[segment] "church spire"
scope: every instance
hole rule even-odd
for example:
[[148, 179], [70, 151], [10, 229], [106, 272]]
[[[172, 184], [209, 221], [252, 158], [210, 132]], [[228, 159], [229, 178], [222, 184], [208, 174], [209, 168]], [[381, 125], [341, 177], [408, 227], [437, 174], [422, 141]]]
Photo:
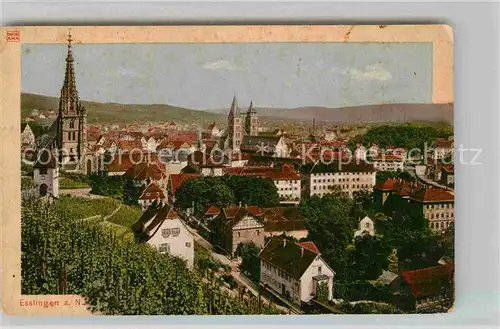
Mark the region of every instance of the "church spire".
[[78, 110], [78, 101], [79, 103], [78, 93], [76, 87], [75, 75], [73, 65], [74, 60], [72, 50], [72, 38], [71, 31], [69, 31], [67, 41], [68, 41], [65, 73], [64, 82], [61, 91], [60, 104], [59, 108], [60, 114], [75, 114]]
[[234, 94], [233, 99], [229, 114], [229, 117], [236, 117], [240, 115], [237, 101], [236, 94], [235, 96]]

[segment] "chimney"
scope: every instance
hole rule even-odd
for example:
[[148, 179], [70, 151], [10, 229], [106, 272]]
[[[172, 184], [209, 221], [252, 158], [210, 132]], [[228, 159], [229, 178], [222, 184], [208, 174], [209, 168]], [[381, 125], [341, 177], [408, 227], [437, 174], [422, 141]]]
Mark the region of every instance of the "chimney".
[[304, 247], [301, 247], [301, 257], [303, 257], [304, 253]]
[[286, 239], [283, 239], [283, 247], [285, 247], [287, 242]]

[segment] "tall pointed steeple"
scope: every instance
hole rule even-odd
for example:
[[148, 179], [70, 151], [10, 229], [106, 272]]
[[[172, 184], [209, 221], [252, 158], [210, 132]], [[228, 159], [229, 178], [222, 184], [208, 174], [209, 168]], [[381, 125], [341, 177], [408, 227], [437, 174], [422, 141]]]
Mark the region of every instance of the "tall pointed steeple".
[[246, 111], [245, 126], [245, 132], [249, 135], [254, 136], [258, 135], [258, 121], [257, 112], [253, 107], [253, 101], [251, 101], [250, 105], [247, 112]]
[[234, 94], [233, 99], [229, 114], [229, 117], [236, 117], [240, 115], [240, 112], [238, 106], [236, 95], [235, 96]]
[[65, 75], [63, 85], [61, 91], [61, 95], [60, 99], [59, 110], [60, 114], [65, 115], [73, 115], [77, 114], [79, 105], [79, 101], [78, 92], [76, 88], [75, 74], [73, 64], [74, 60], [72, 50], [72, 41], [71, 30], [68, 35], [68, 48], [67, 52], [66, 61]]

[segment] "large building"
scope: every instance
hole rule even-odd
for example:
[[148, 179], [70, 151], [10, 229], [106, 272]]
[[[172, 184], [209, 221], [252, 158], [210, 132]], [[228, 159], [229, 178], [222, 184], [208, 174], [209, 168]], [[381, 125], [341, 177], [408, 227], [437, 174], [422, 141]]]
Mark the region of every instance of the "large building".
[[223, 170], [225, 175], [248, 176], [254, 176], [272, 179], [275, 184], [280, 198], [280, 202], [284, 204], [288, 203], [291, 204], [299, 204], [301, 197], [301, 178], [299, 174], [291, 165], [286, 164], [280, 167], [256, 166], [232, 167], [224, 168]]
[[366, 191], [371, 192], [376, 180], [376, 173], [374, 167], [366, 162], [354, 161], [350, 163], [344, 164], [339, 161], [335, 161], [328, 164], [322, 163], [318, 161], [314, 164], [307, 164], [302, 167], [301, 170], [304, 183], [303, 192], [307, 197], [311, 197], [315, 195], [322, 196], [331, 193], [337, 189], [352, 197], [355, 192]]
[[416, 214], [421, 215], [428, 221], [429, 229], [436, 233], [441, 233], [447, 230], [447, 229], [454, 221], [454, 195], [448, 191], [440, 188], [434, 188], [428, 187], [415, 192], [415, 193], [409, 196], [410, 202], [411, 210], [415, 212]]

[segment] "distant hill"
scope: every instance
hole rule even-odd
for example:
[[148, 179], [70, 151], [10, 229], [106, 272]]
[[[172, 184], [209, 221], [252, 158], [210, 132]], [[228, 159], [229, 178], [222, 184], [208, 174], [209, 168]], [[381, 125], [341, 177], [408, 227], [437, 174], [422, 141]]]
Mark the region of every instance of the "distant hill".
[[[345, 123], [349, 124], [356, 123], [401, 122], [440, 122], [453, 123], [453, 104], [381, 104], [350, 107], [337, 108], [317, 107], [301, 107], [292, 109], [278, 108], [255, 108], [264, 121], [274, 122], [291, 121], [310, 121], [314, 118], [319, 122]], [[89, 123], [118, 123], [172, 121], [183, 123], [199, 122], [203, 124], [214, 122], [222, 126], [226, 126], [226, 120], [229, 109], [195, 110], [163, 104], [143, 105], [136, 105], [82, 101], [87, 110]], [[26, 118], [34, 107], [44, 112], [52, 109], [57, 111], [59, 98], [26, 93], [21, 93], [21, 112], [22, 118]]]
[[[318, 121], [322, 121], [336, 123], [367, 123], [390, 122], [413, 122], [417, 121], [430, 122], [440, 122], [453, 123], [453, 104], [376, 104], [351, 107], [334, 108], [309, 106], [290, 109], [282, 108], [255, 108], [261, 117], [278, 118], [291, 120], [310, 121], [314, 118]], [[206, 110], [213, 113], [224, 114], [229, 110], [217, 109], [213, 110]]]
[[258, 113], [262, 116], [280, 117], [298, 120], [311, 120], [314, 118], [318, 121], [325, 121], [339, 123], [351, 123], [400, 122], [412, 122], [416, 121], [441, 122], [453, 123], [453, 104], [380, 104], [378, 105], [368, 105], [352, 107], [335, 108], [319, 107], [301, 107], [293, 109], [274, 109], [270, 108], [264, 109], [257, 109]]
[[[214, 113], [194, 110], [168, 105], [157, 104], [141, 105], [134, 105], [111, 103], [103, 103], [86, 101], [82, 101], [88, 113], [88, 121], [91, 123], [116, 123], [172, 121], [184, 123], [200, 122], [201, 123], [214, 122], [225, 122], [225, 116]], [[23, 119], [29, 116], [32, 110], [36, 108], [41, 111], [55, 110], [57, 113], [58, 105], [58, 98], [34, 94], [21, 93], [21, 115]]]

